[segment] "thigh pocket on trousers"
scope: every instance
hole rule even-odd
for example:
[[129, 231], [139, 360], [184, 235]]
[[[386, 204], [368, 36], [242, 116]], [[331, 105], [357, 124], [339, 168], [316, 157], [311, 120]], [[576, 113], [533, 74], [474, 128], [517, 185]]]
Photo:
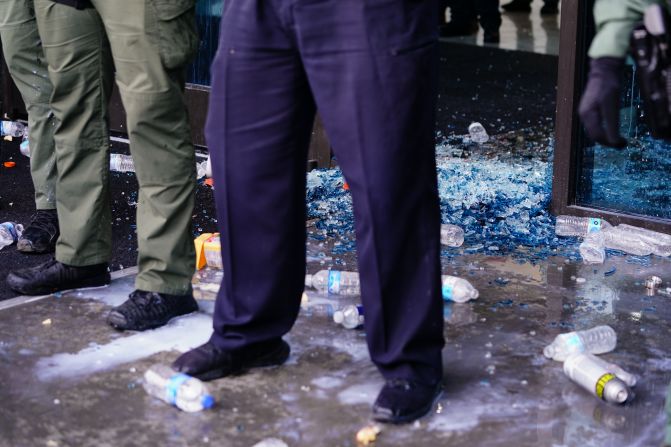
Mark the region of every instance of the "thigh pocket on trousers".
[[199, 37], [196, 29], [195, 12], [195, 6], [196, 0], [147, 0], [147, 33], [151, 41], [159, 50], [162, 62], [166, 69], [175, 69], [180, 68], [189, 63], [199, 47]]

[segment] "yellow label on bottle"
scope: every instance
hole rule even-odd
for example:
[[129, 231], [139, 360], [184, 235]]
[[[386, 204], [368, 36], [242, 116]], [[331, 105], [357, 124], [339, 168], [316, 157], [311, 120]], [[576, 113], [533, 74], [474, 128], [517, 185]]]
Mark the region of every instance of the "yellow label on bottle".
[[604, 389], [607, 383], [616, 378], [615, 374], [607, 373], [600, 377], [596, 384], [596, 394], [599, 398], [603, 399], [603, 395]]

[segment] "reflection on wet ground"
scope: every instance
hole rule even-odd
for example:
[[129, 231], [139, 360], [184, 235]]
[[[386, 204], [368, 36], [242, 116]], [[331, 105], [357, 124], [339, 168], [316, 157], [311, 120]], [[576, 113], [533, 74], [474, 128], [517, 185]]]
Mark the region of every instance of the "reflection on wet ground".
[[[546, 446], [660, 445], [665, 430], [664, 397], [671, 375], [670, 346], [671, 312], [666, 305], [668, 296], [646, 294], [644, 279], [653, 274], [670, 281], [671, 260], [652, 256], [647, 266], [626, 256], [610, 256], [604, 265], [596, 267], [558, 256], [532, 263], [510, 257], [467, 254], [443, 258], [443, 272], [465, 277], [481, 291], [479, 299], [467, 304], [445, 304], [446, 344], [444, 355], [446, 392], [432, 416], [406, 427], [385, 427], [378, 444], [403, 446], [410, 442], [428, 445]], [[109, 289], [75, 292], [0, 311], [0, 398], [4, 403], [0, 410], [1, 445], [216, 445], [249, 446], [266, 437], [279, 437], [292, 446], [354, 445], [354, 434], [366, 423], [381, 380], [368, 358], [364, 333], [338, 328], [323, 312], [302, 313], [287, 339], [293, 348], [290, 360], [284, 367], [256, 371], [247, 375], [216, 381], [212, 385], [219, 404], [213, 411], [186, 415], [147, 396], [139, 385], [143, 371], [155, 362], [170, 362], [179, 352], [202, 342], [210, 333], [212, 302], [202, 301], [205, 311], [172, 322], [168, 327], [145, 333], [116, 333], [104, 325], [104, 311], [124, 298], [132, 289], [132, 276], [117, 279]], [[564, 376], [561, 363], [543, 358], [541, 349], [559, 333], [601, 324], [612, 325], [619, 337], [617, 349], [603, 357], [640, 376], [634, 400], [621, 408], [608, 405], [582, 391]], [[335, 264], [354, 270], [354, 252], [333, 253], [334, 238], [309, 242], [308, 255], [310, 273]], [[319, 295], [308, 290], [310, 303], [340, 305], [358, 300]]]

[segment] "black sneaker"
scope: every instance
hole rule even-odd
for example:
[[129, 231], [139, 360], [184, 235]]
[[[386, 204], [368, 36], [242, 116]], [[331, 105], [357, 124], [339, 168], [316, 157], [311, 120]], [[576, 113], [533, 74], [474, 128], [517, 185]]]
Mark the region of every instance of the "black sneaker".
[[380, 422], [396, 424], [409, 423], [429, 413], [442, 394], [442, 382], [435, 385], [428, 385], [404, 379], [392, 379], [387, 382], [380, 392], [373, 406], [373, 419]]
[[50, 253], [54, 251], [56, 242], [60, 234], [58, 218], [56, 210], [38, 210], [31, 218], [31, 222], [24, 231], [17, 243], [17, 250], [26, 253]]
[[252, 368], [282, 365], [289, 358], [290, 347], [284, 340], [280, 339], [235, 351], [225, 351], [217, 349], [211, 341], [181, 355], [172, 365], [175, 370], [205, 381], [213, 380], [218, 378], [241, 373]]
[[136, 290], [129, 295], [129, 300], [109, 311], [107, 322], [117, 330], [134, 330], [139, 331], [156, 328], [164, 325], [173, 318], [194, 312], [198, 310], [198, 305], [192, 295], [174, 295]]
[[108, 285], [111, 280], [107, 264], [100, 264], [88, 266], [72, 266], [61, 263], [53, 259], [37, 266], [13, 271], [9, 273], [6, 280], [9, 287], [16, 292], [26, 295], [45, 295], [61, 291], [84, 288], [102, 287]]
[[503, 9], [507, 12], [531, 12], [531, 0], [512, 0], [511, 2], [506, 4], [502, 5], [502, 9]]

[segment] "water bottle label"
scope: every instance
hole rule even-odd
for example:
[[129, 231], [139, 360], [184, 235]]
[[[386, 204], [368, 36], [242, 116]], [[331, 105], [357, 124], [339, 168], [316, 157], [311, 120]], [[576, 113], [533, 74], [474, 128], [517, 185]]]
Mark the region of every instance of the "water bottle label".
[[607, 373], [600, 377], [596, 384], [596, 394], [599, 398], [603, 399], [603, 394], [606, 384], [612, 380], [616, 378], [616, 376], [611, 373]]
[[453, 291], [454, 285], [449, 283], [445, 282], [442, 287], [442, 293], [443, 299], [447, 300], [451, 300], [453, 295]]
[[172, 376], [168, 381], [166, 385], [166, 398], [167, 402], [173, 405], [175, 404], [179, 387], [185, 382], [191, 378], [191, 377], [185, 374], [180, 373]]
[[588, 233], [601, 231], [602, 221], [600, 218], [591, 218], [589, 219], [588, 228]]
[[582, 342], [580, 338], [577, 334], [574, 334], [566, 340], [567, 345], [573, 353], [574, 352], [582, 352], [584, 351], [584, 347]]
[[328, 290], [327, 288], [329, 294], [338, 294], [340, 290], [341, 271], [329, 270], [328, 285]]

